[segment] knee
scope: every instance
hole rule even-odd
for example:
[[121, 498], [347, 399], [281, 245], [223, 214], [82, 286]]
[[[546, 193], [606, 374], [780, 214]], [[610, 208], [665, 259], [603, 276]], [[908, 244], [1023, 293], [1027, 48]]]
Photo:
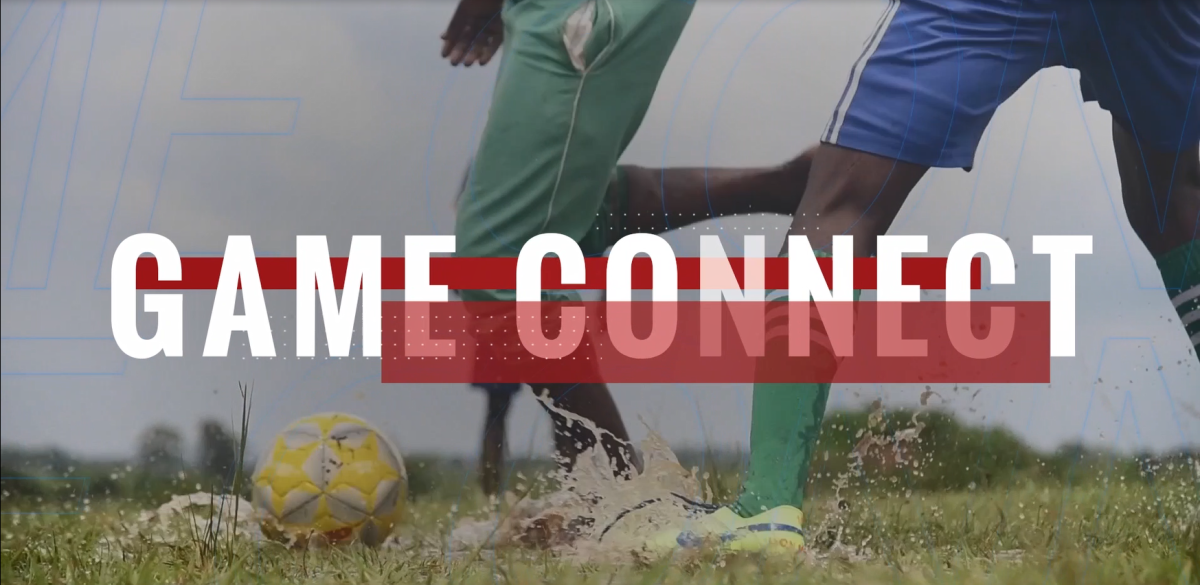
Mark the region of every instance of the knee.
[[813, 154], [809, 181], [803, 203], [813, 200], [810, 209], [824, 217], [829, 217], [850, 214], [861, 216], [870, 212], [877, 214], [882, 211], [893, 211], [898, 209], [913, 186], [919, 181], [926, 171], [926, 167], [822, 143]]
[[785, 178], [802, 189], [806, 187], [819, 146], [814, 146], [804, 151], [798, 156], [783, 164], [781, 169], [784, 174]]

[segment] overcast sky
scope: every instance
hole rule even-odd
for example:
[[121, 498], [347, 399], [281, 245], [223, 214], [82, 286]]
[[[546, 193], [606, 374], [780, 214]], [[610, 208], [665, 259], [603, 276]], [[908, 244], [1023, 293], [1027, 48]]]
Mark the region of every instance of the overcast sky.
[[[213, 293], [191, 292], [185, 298], [185, 357], [126, 360], [110, 337], [108, 263], [117, 244], [128, 235], [148, 230], [168, 236], [184, 253], [219, 255], [229, 234], [252, 234], [259, 255], [294, 255], [295, 234], [327, 234], [333, 254], [345, 255], [353, 234], [382, 234], [385, 255], [402, 255], [404, 234], [448, 234], [454, 191], [484, 121], [496, 66], [455, 71], [438, 58], [439, 34], [453, 9], [453, 2], [125, 2], [5, 0], [2, 4], [2, 182], [3, 368], [0, 436], [5, 444], [57, 445], [85, 455], [127, 455], [144, 427], [157, 422], [179, 425], [193, 445], [197, 421], [204, 416], [232, 417], [238, 380], [255, 382], [254, 438], [257, 447], [290, 419], [322, 409], [362, 414], [394, 436], [405, 452], [475, 453], [484, 398], [460, 385], [381, 385], [377, 360], [253, 358], [236, 333], [229, 359], [200, 359]], [[1075, 73], [1059, 68], [1041, 72], [998, 111], [972, 171], [931, 171], [902, 210], [891, 233], [930, 235], [930, 255], [944, 255], [965, 232], [993, 232], [1009, 238], [1018, 262], [1017, 284], [982, 293], [979, 298], [1047, 300], [1048, 260], [1029, 253], [1034, 234], [1092, 234], [1095, 254], [1078, 260], [1078, 358], [1054, 359], [1051, 385], [983, 385], [956, 393], [939, 386], [942, 405], [979, 424], [1005, 424], [1041, 448], [1076, 439], [1127, 449], [1163, 449], [1200, 442], [1200, 371], [1162, 290], [1158, 271], [1124, 220], [1107, 113], [1078, 101]], [[884, 2], [700, 0], [625, 161], [646, 165], [763, 165], [783, 162], [817, 139]], [[744, 446], [749, 436], [750, 385], [619, 385], [612, 388], [636, 438], [644, 435], [639, 416], [676, 445]], [[787, 218], [725, 218], [669, 235], [679, 255], [696, 255], [701, 233], [767, 234], [769, 251], [782, 241]], [[535, 402], [523, 394], [509, 424], [514, 452], [546, 452], [550, 433]], [[890, 406], [914, 405], [923, 386], [836, 386], [831, 407], [853, 406], [880, 397]], [[281, 356], [293, 355], [285, 320], [294, 320], [294, 293], [267, 293]]]

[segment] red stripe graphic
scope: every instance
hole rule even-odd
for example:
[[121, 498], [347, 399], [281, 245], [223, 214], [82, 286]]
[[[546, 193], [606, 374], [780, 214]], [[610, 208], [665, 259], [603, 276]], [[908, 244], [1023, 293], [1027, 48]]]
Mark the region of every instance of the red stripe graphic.
[[[467, 302], [424, 303], [393, 301], [383, 303], [382, 380], [386, 383], [463, 383], [467, 382], [608, 383], [1046, 383], [1050, 382], [1049, 302], [870, 302], [814, 303], [710, 302], [557, 303]], [[771, 319], [768, 331], [764, 314], [783, 308], [787, 319]]]
[[[515, 289], [517, 258], [483, 258], [437, 257], [430, 260], [431, 284], [448, 286], [452, 290]], [[182, 281], [162, 281], [158, 279], [157, 260], [151, 257], [142, 257], [137, 262], [137, 290], [216, 290], [223, 260], [219, 257], [182, 257]], [[606, 288], [607, 257], [586, 258], [586, 284], [565, 286], [562, 282], [559, 261], [552, 257], [544, 260], [542, 266], [542, 288], [548, 290], [576, 289], [595, 290]], [[902, 259], [902, 279], [904, 284], [919, 285], [923, 290], [945, 289], [946, 258], [928, 257], [912, 257]], [[294, 290], [296, 286], [296, 258], [272, 257], [256, 259], [263, 290]], [[404, 257], [382, 258], [382, 290], [404, 290]], [[700, 258], [677, 258], [678, 288], [684, 290], [700, 290]], [[787, 258], [766, 258], [764, 266], [764, 279], [766, 289], [787, 289]], [[854, 258], [854, 288], [872, 290], [876, 288], [876, 258]], [[634, 258], [631, 271], [632, 289], [647, 290], [652, 289], [652, 263], [648, 257]], [[348, 258], [331, 258], [331, 268], [336, 289], [343, 288]], [[971, 267], [971, 288], [981, 289], [981, 258], [974, 258]], [[730, 257], [729, 262], [740, 285], [744, 285], [743, 260]], [[830, 283], [832, 278], [832, 258], [819, 258], [818, 262]]]

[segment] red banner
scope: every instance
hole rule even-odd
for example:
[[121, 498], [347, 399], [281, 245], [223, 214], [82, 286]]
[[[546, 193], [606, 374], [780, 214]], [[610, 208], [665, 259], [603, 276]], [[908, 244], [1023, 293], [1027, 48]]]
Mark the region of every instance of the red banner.
[[543, 383], [734, 383], [757, 382], [931, 383], [1048, 383], [1050, 379], [1049, 302], [775, 303], [655, 302], [494, 303], [457, 301], [444, 303], [384, 302], [382, 378], [385, 383], [531, 382]]
[[[432, 284], [448, 286], [452, 290], [515, 289], [517, 258], [484, 258], [438, 257], [430, 259], [430, 279]], [[216, 290], [223, 260], [219, 257], [182, 257], [182, 279], [178, 281], [160, 281], [155, 257], [139, 258], [136, 271], [138, 290]], [[559, 261], [551, 256], [542, 262], [542, 288], [549, 290], [575, 289], [596, 290], [606, 288], [607, 257], [586, 258], [586, 283], [582, 285], [566, 285], [562, 283]], [[911, 257], [902, 259], [902, 284], [917, 285], [923, 289], [936, 290], [945, 288], [946, 257]], [[296, 258], [273, 257], [256, 259], [261, 285], [264, 290], [294, 290], [296, 286]], [[404, 290], [404, 257], [382, 258], [381, 277], [383, 290]], [[700, 258], [677, 258], [678, 288], [682, 290], [700, 290]], [[786, 289], [788, 280], [787, 258], [766, 258], [764, 262], [764, 280], [766, 289]], [[876, 258], [854, 258], [854, 288], [869, 290], [876, 289]], [[631, 277], [633, 289], [648, 290], [652, 288], [652, 264], [649, 258], [639, 257], [632, 261]], [[334, 287], [343, 288], [348, 258], [331, 258]], [[981, 289], [981, 259], [974, 258], [971, 267], [971, 288]], [[743, 259], [730, 257], [729, 262], [738, 281], [744, 286]], [[832, 258], [817, 258], [828, 283], [832, 278]]]

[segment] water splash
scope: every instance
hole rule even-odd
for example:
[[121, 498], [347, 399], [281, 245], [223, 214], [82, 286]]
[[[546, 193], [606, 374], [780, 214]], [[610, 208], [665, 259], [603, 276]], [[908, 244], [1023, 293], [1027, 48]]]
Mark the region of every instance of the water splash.
[[253, 511], [253, 505], [232, 495], [218, 495], [205, 492], [198, 492], [192, 494], [175, 496], [154, 510], [142, 511], [131, 525], [126, 526], [127, 531], [126, 538], [169, 544], [191, 541], [197, 535], [210, 534], [224, 538], [231, 530], [237, 538], [259, 539], [263, 538], [260, 524]]
[[[617, 477], [614, 465], [598, 441], [606, 432], [588, 420], [556, 407], [545, 395], [539, 398], [548, 409], [570, 420], [596, 438], [594, 445], [579, 456], [571, 472], [555, 471], [548, 477], [557, 483], [559, 488], [538, 500], [509, 494], [508, 511], [484, 520], [460, 522], [450, 536], [451, 548], [458, 550], [484, 550], [515, 547], [549, 550], [563, 557], [592, 562], [627, 562], [630, 558], [652, 560], [644, 555], [643, 543], [666, 530], [694, 520], [711, 502], [708, 495], [713, 492], [697, 469], [685, 469], [667, 443], [643, 420], [648, 436], [640, 443], [641, 467], [628, 478]], [[886, 467], [917, 467], [923, 464], [918, 446], [925, 425], [916, 412], [907, 427], [887, 433], [883, 401], [876, 400], [866, 428], [859, 431], [859, 443], [850, 454], [850, 467], [836, 479], [834, 496], [820, 505], [818, 520], [806, 530], [820, 552], [808, 552], [807, 562], [830, 560], [861, 562], [873, 557], [870, 535], [848, 543], [847, 530], [850, 520], [851, 481], [869, 474], [866, 462], [878, 459]]]
[[551, 550], [564, 556], [598, 560], [639, 554], [646, 538], [687, 521], [695, 508], [686, 501], [709, 503], [704, 494], [708, 493], [696, 469], [686, 470], [665, 441], [646, 424], [647, 436], [639, 445], [641, 465], [626, 478], [617, 476], [615, 464], [600, 445], [600, 438], [607, 433], [588, 420], [559, 408], [545, 395], [538, 398], [549, 409], [589, 432], [597, 440], [579, 456], [570, 472], [555, 471], [548, 477], [559, 485], [558, 489], [542, 498], [534, 499], [510, 496], [509, 512], [498, 518], [460, 523], [451, 534], [451, 548], [460, 549], [518, 546]]

